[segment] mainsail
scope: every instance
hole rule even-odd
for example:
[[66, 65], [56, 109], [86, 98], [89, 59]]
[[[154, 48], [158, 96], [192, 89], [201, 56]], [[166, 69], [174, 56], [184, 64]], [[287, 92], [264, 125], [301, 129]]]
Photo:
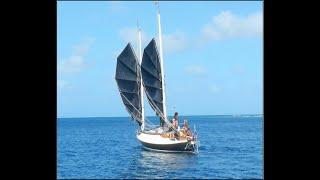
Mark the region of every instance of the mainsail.
[[141, 86], [140, 85], [141, 81], [141, 77], [139, 65], [137, 58], [130, 43], [128, 44], [118, 57], [117, 60], [116, 74], [115, 77], [122, 100], [127, 110], [133, 119], [135, 119], [138, 123], [141, 127], [141, 117], [142, 119], [141, 113], [142, 109], [140, 91]]
[[164, 111], [163, 112], [164, 106], [163, 99], [162, 82], [161, 67], [159, 54], [156, 46], [156, 42], [153, 38], [150, 43], [148, 45], [144, 50], [141, 66], [141, 69], [142, 79], [145, 91], [146, 92], [148, 101], [151, 106], [156, 113], [161, 117], [163, 117]]

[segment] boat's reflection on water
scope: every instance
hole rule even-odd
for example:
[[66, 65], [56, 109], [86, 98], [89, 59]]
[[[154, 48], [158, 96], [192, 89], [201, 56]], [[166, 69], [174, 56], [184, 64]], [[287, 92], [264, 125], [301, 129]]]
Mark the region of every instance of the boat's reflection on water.
[[140, 158], [138, 160], [138, 166], [146, 172], [150, 172], [151, 174], [156, 173], [161, 176], [162, 172], [163, 173], [184, 169], [195, 165], [197, 161], [197, 155], [195, 155], [191, 153], [172, 153], [158, 152], [147, 150], [143, 148], [141, 148]]
[[199, 156], [191, 153], [177, 153], [159, 152], [147, 150], [140, 145], [133, 148], [131, 156], [127, 157], [128, 161], [128, 167], [119, 174], [119, 178], [142, 179], [155, 179], [162, 178], [169, 179], [182, 176], [191, 170], [196, 168], [198, 164], [198, 160]]

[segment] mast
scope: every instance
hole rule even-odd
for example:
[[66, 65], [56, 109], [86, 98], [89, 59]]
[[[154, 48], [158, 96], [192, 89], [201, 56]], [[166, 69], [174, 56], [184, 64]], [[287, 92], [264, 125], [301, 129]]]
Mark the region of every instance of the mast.
[[162, 42], [161, 24], [160, 19], [160, 11], [158, 2], [156, 2], [157, 8], [158, 8], [157, 17], [158, 26], [159, 40], [160, 59], [161, 70], [162, 74], [161, 72], [162, 78], [162, 84], [163, 100], [163, 114], [165, 119], [167, 119], [166, 102], [165, 86], [164, 79], [164, 74], [163, 59]]
[[[145, 127], [145, 120], [144, 103], [143, 88], [144, 88], [142, 84], [142, 76], [141, 78], [140, 85], [141, 107], [142, 108], [141, 115], [141, 123], [142, 121], [141, 130], [143, 131]], [[141, 67], [142, 59], [142, 53], [141, 36], [141, 29], [140, 29], [138, 20], [137, 20], [138, 36], [138, 42], [139, 62]]]

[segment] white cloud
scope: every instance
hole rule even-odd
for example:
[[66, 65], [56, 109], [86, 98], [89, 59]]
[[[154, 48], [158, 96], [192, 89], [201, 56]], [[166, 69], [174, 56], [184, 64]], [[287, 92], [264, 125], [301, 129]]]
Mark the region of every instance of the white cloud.
[[[183, 50], [187, 47], [187, 40], [186, 35], [182, 32], [177, 30], [176, 32], [168, 34], [164, 34], [162, 35], [163, 49], [163, 53], [165, 54], [182, 51]], [[127, 44], [129, 41], [137, 52], [137, 50], [138, 35], [137, 28], [124, 28], [119, 31], [120, 38], [121, 37]], [[142, 47], [142, 51], [148, 44], [151, 40], [154, 37], [157, 43], [158, 45], [159, 43], [158, 38], [158, 34], [156, 34], [152, 37], [143, 31], [141, 31]]]
[[[162, 35], [163, 43], [163, 53], [168, 53], [179, 52], [185, 49], [186, 49], [187, 45], [187, 39], [185, 33], [184, 33], [180, 31], [176, 31], [176, 32], [169, 34], [164, 34]], [[158, 35], [156, 39], [158, 44], [159, 44], [158, 37]]]
[[217, 40], [221, 39], [221, 34], [217, 31], [213, 29], [213, 28], [208, 25], [207, 25], [203, 28], [202, 32], [203, 38], [202, 40]]
[[70, 56], [69, 58], [61, 62], [58, 67], [59, 69], [58, 68], [59, 73], [63, 73], [61, 74], [68, 73], [75, 73], [80, 72], [84, 69], [85, 65], [84, 59], [83, 56]]
[[203, 66], [197, 65], [190, 65], [192, 66], [187, 66], [185, 69], [185, 71], [189, 74], [203, 74], [207, 72], [205, 68]]
[[210, 92], [214, 94], [221, 92], [221, 90], [217, 85], [213, 84], [209, 86], [209, 92]]
[[73, 49], [73, 54], [77, 56], [85, 56], [88, 52], [90, 47], [93, 43], [96, 40], [93, 38], [88, 38], [86, 39], [82, 42], [81, 43], [74, 46]]
[[235, 37], [248, 37], [261, 36], [263, 28], [263, 16], [262, 12], [258, 12], [250, 14], [244, 17], [242, 16], [238, 16], [234, 14], [229, 11], [223, 11], [218, 15], [213, 17], [211, 22], [204, 26], [202, 30], [202, 41], [213, 41], [225, 39]]
[[73, 47], [73, 51], [69, 57], [62, 60], [58, 65], [58, 74], [62, 74], [73, 73], [81, 72], [85, 67], [86, 66], [85, 57], [87, 54], [94, 41], [94, 39], [92, 38], [88, 38], [82, 42], [81, 43], [76, 45]]

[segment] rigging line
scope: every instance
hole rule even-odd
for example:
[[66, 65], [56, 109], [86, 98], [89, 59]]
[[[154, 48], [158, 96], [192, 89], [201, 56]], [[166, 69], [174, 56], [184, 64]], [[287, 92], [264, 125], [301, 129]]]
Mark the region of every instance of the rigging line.
[[151, 98], [151, 104], [150, 105], [154, 108], [161, 118], [163, 118], [166, 123], [171, 127], [173, 127], [173, 126], [163, 114], [157, 106], [158, 105], [155, 105], [153, 101], [152, 100], [152, 99], [148, 93], [146, 93], [149, 98], [150, 100]]
[[[132, 106], [132, 103], [121, 93], [120, 93], [126, 100], [127, 101], [128, 101], [131, 106], [141, 115], [140, 111], [135, 108], [133, 104]], [[146, 124], [147, 126], [156, 127], [151, 121], [150, 123], [150, 119], [149, 121], [147, 118], [144, 119], [148, 121], [148, 124]], [[133, 118], [135, 119], [139, 122], [142, 123], [140, 119], [139, 121], [139, 118], [134, 115], [131, 114], [130, 111], [126, 108], [129, 113], [130, 114], [135, 117]]]
[[[146, 94], [149, 100], [150, 98], [150, 101], [148, 101], [152, 104], [150, 104], [156, 111], [160, 116], [161, 117], [164, 119], [166, 119], [159, 108], [154, 104], [154, 102], [151, 97], [147, 91], [145, 91]], [[145, 87], [144, 81], [143, 84]]]
[[[138, 74], [136, 78], [136, 82], [137, 82], [141, 81], [142, 83], [140, 84], [139, 82], [138, 86], [140, 86], [143, 82], [142, 77], [141, 66], [139, 62], [136, 66], [138, 73]], [[149, 121], [147, 122], [150, 123], [146, 125], [153, 127], [151, 126], [155, 127], [157, 126], [153, 124], [149, 119], [144, 116], [144, 118], [145, 122]], [[143, 116], [142, 113], [143, 112], [141, 112], [138, 110], [137, 109], [138, 113], [142, 116], [141, 117]], [[145, 87], [143, 86], [141, 87], [139, 88], [141, 88]], [[143, 103], [145, 102], [141, 102], [141, 104]], [[131, 105], [135, 108], [132, 104]]]
[[[152, 101], [152, 99], [148, 92], [145, 90], [146, 96], [147, 94], [148, 99], [151, 99], [151, 104], [150, 104], [160, 116], [161, 117], [166, 121], [168, 119], [165, 117], [164, 116], [160, 110], [154, 103], [154, 101]], [[169, 122], [167, 122], [167, 124], [172, 126], [173, 125]], [[144, 87], [146, 86], [143, 81], [142, 79], [142, 82]], [[140, 70], [141, 68], [141, 64], [140, 66], [139, 64], [136, 66], [140, 67]], [[142, 76], [141, 70], [140, 71], [140, 72]]]
[[[153, 103], [149, 105], [155, 106], [153, 107], [160, 112], [157, 113], [161, 116], [161, 117], [165, 119], [165, 121], [169, 126], [170, 127], [176, 132], [178, 132], [172, 124], [166, 119], [164, 117], [162, 113], [159, 109], [158, 107], [153, 104], [155, 102], [151, 101]], [[126, 95], [123, 95], [120, 91], [120, 95], [123, 96], [128, 103], [141, 115], [142, 115], [140, 111], [124, 96]], [[145, 121], [145, 124], [148, 126], [152, 127], [156, 127], [149, 119], [145, 117], [145, 120], [149, 121], [148, 122], [148, 123], [147, 125]], [[140, 120], [134, 115], [133, 115], [137, 121], [141, 123], [142, 123], [141, 120]], [[147, 92], [146, 94], [150, 99], [150, 96]], [[128, 110], [127, 108], [126, 108], [128, 112], [132, 115]]]
[[162, 112], [160, 110], [154, 103], [155, 102], [153, 102], [151, 97], [147, 91], [145, 91], [148, 98], [149, 99], [151, 100], [148, 102], [152, 102], [150, 104], [157, 112], [160, 116], [161, 117], [162, 117], [167, 124], [171, 128], [176, 132], [178, 132], [174, 126], [173, 127], [172, 123], [169, 122], [171, 121], [167, 121], [169, 120], [165, 117], [164, 116]]
[[[149, 119], [145, 117], [145, 120], [148, 120], [144, 122], [146, 123], [144, 124], [147, 125], [149, 127], [155, 127], [157, 126], [153, 124]], [[135, 108], [136, 111], [141, 115], [140, 111], [138, 110], [129, 102], [130, 105], [134, 108]], [[135, 115], [133, 115], [138, 122], [142, 123], [140, 119], [139, 121], [139, 117], [138, 119]], [[126, 100], [128, 101], [128, 99], [123, 95]], [[130, 113], [128, 114], [131, 114], [130, 111], [126, 110]]]
[[[152, 103], [150, 104], [156, 111], [160, 116], [161, 117], [165, 120], [167, 120], [166, 116], [165, 118], [164, 116], [160, 109], [156, 106], [154, 102], [148, 92], [146, 92], [146, 94], [148, 98], [149, 99], [150, 99], [149, 103], [150, 102]], [[172, 124], [167, 122], [168, 125], [170, 125]]]
[[[123, 96], [128, 103], [141, 115], [143, 114], [128, 100], [125, 95], [123, 95], [120, 91], [120, 95]], [[149, 119], [145, 117], [145, 121], [146, 120], [149, 122], [147, 123], [151, 123], [146, 125], [153, 126], [157, 126], [153, 124]], [[142, 123], [141, 120], [140, 120], [135, 116], [137, 121], [140, 121], [138, 122]], [[126, 110], [130, 113], [128, 114], [131, 114], [128, 110]]]
[[[151, 97], [147, 91], [145, 91], [148, 98], [149, 99], [151, 99], [151, 101], [149, 101], [151, 106], [157, 111], [160, 116], [161, 117], [162, 117], [167, 124], [171, 128], [176, 132], [177, 132], [176, 128], [170, 123], [160, 110], [154, 103], [155, 102], [153, 102]], [[125, 95], [122, 94], [122, 92], [120, 92], [120, 95], [123, 96], [128, 103], [142, 116], [142, 113], [127, 99]], [[138, 122], [142, 123], [141, 120], [134, 115], [133, 115]], [[147, 118], [144, 119], [147, 119], [148, 123], [152, 124], [151, 125], [151, 126], [155, 126], [154, 124], [150, 122]], [[144, 82], [142, 80], [142, 82], [144, 86]], [[126, 108], [129, 113], [130, 114], [131, 114], [128, 110], [127, 108]], [[138, 65], [136, 66], [140, 66], [140, 67], [142, 66]], [[138, 77], [137, 75], [137, 79], [138, 81]], [[138, 72], [141, 73], [141, 71]]]

